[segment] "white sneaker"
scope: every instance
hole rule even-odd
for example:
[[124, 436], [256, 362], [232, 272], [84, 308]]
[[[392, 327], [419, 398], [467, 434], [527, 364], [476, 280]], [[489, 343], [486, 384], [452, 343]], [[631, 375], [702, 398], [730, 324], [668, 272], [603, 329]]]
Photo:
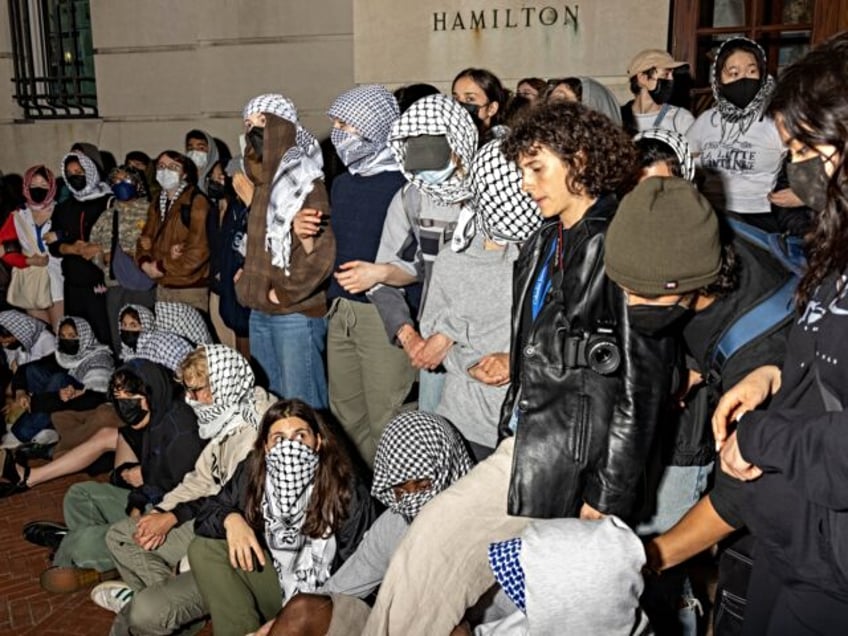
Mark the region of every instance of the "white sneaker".
[[189, 572], [191, 568], [189, 562], [188, 555], [186, 555], [177, 563], [176, 573], [179, 574]]
[[90, 598], [95, 604], [116, 614], [120, 612], [126, 604], [130, 602], [134, 594], [133, 590], [123, 582], [114, 580], [103, 582], [94, 587], [90, 594]]
[[53, 429], [44, 429], [39, 432], [32, 438], [31, 442], [43, 445], [49, 445], [57, 443], [60, 438], [58, 432]]

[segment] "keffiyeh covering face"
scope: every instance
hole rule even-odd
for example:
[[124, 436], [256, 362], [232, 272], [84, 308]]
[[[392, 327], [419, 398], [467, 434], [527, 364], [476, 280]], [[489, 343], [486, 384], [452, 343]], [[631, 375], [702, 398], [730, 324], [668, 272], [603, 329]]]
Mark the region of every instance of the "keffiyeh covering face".
[[290, 122], [296, 128], [296, 143], [285, 152], [270, 185], [270, 197], [266, 212], [266, 248], [271, 254], [272, 265], [285, 270], [288, 275], [291, 256], [291, 226], [295, 215], [300, 211], [307, 196], [313, 190], [315, 179], [323, 179], [323, 160], [319, 144], [312, 134], [305, 130], [299, 123], [296, 108], [290, 100], [279, 94], [264, 94], [250, 100], [243, 110], [244, 119], [255, 113], [271, 114]]
[[[522, 176], [516, 164], [507, 160], [501, 151], [501, 140], [494, 140], [484, 145], [477, 153], [471, 165], [470, 184], [473, 197], [471, 206], [475, 209], [474, 229], [480, 229], [489, 238], [497, 242], [520, 242], [526, 240], [541, 224], [542, 218], [537, 205], [529, 195], [521, 189]], [[454, 232], [452, 247], [456, 252], [467, 247], [475, 231], [462, 233]]]
[[[85, 201], [112, 194], [111, 189], [108, 184], [100, 181], [99, 173], [96, 164], [90, 158], [81, 152], [72, 152], [65, 155], [62, 159], [60, 167], [61, 173], [66, 185], [76, 200], [81, 201]], [[80, 164], [85, 174], [86, 184], [85, 189], [77, 191], [73, 188], [68, 181], [65, 169], [68, 159], [72, 159]]]
[[[726, 137], [730, 134], [734, 137], [745, 134], [752, 124], [761, 118], [771, 99], [775, 86], [775, 80], [771, 75], [765, 74], [766, 53], [755, 41], [742, 37], [733, 37], [722, 44], [717, 53], [711, 69], [711, 76], [710, 81], [722, 132], [722, 141], [729, 142], [734, 140]], [[732, 49], [740, 49], [752, 53], [755, 57], [762, 74], [760, 88], [756, 95], [745, 107], [741, 109], [722, 96], [720, 88], [721, 81], [721, 69], [719, 65], [723, 65]], [[728, 124], [738, 124], [735, 128]]]
[[[401, 413], [389, 423], [380, 440], [375, 459], [372, 495], [387, 507], [411, 521], [426, 503], [467, 473], [472, 468], [472, 463], [458, 432], [447, 420], [435, 414], [414, 411]], [[392, 488], [409, 480], [430, 479], [431, 485], [429, 489], [417, 493], [404, 495], [400, 501], [396, 500]]]
[[689, 181], [693, 181], [695, 174], [695, 166], [688, 142], [686, 137], [675, 131], [657, 128], [648, 130], [641, 132], [634, 136], [633, 140], [636, 142], [642, 139], [652, 139], [663, 142], [673, 150], [677, 157], [681, 167], [683, 178]]
[[336, 545], [334, 537], [323, 539], [312, 539], [301, 532], [319, 461], [318, 453], [299, 441], [282, 439], [265, 455], [266, 475], [263, 501], [266, 541], [273, 558], [284, 599], [288, 599], [298, 592], [313, 592], [329, 578]]
[[202, 316], [198, 310], [190, 305], [183, 303], [162, 301], [155, 303], [155, 329], [176, 334], [195, 344], [205, 344], [214, 342]]
[[21, 312], [13, 310], [8, 310], [0, 312], [0, 326], [4, 327], [20, 343], [23, 350], [28, 352], [32, 350], [39, 337], [46, 327], [45, 323], [29, 316]]
[[71, 316], [64, 316], [59, 324], [69, 321], [73, 324], [76, 331], [79, 343], [78, 353], [71, 355], [63, 353], [57, 349], [55, 354], [58, 364], [69, 372], [72, 377], [84, 385], [86, 389], [105, 393], [114, 367], [110, 348], [97, 341], [88, 322], [82, 318]]
[[[471, 163], [478, 146], [478, 131], [471, 116], [460, 104], [450, 97], [439, 94], [425, 97], [415, 102], [394, 124], [389, 139], [389, 145], [406, 179], [420, 190], [444, 205], [452, 205], [468, 200], [471, 196], [468, 177]], [[452, 151], [459, 159], [461, 166], [446, 181], [431, 185], [405, 169], [408, 138], [421, 135], [445, 136]]]
[[225, 345], [213, 344], [204, 346], [207, 360], [208, 382], [214, 403], [207, 405], [193, 406], [198, 420], [199, 434], [202, 439], [211, 439], [225, 435], [243, 422], [249, 423], [253, 428], [258, 430], [260, 420], [254, 392], [255, 378], [248, 362], [240, 353]]
[[400, 115], [398, 104], [393, 94], [381, 85], [372, 84], [357, 87], [343, 93], [333, 103], [327, 113], [330, 118], [337, 119], [355, 128], [359, 134], [333, 128], [330, 137], [337, 153], [352, 174], [367, 176], [399, 169], [392, 153], [387, 144], [392, 125]]

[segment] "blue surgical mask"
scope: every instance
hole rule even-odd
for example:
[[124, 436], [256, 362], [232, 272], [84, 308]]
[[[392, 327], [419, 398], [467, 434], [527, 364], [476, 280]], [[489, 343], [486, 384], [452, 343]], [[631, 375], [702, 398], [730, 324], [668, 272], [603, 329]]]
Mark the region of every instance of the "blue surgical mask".
[[111, 188], [116, 198], [120, 201], [127, 201], [137, 197], [137, 191], [135, 186], [133, 183], [126, 181], [121, 181], [112, 185]]
[[436, 185], [445, 182], [456, 171], [456, 166], [452, 159], [445, 168], [437, 170], [426, 170], [414, 172], [415, 176], [426, 184], [431, 185]]

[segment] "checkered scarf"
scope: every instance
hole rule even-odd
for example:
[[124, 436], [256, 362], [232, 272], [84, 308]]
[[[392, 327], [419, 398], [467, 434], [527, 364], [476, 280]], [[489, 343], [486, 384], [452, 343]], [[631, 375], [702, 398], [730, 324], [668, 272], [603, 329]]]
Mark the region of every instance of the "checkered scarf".
[[359, 135], [335, 128], [331, 132], [330, 138], [339, 156], [352, 174], [367, 176], [399, 169], [392, 153], [387, 144], [392, 125], [399, 116], [399, 108], [394, 95], [381, 85], [373, 84], [356, 87], [343, 93], [336, 99], [327, 112], [330, 118], [337, 119], [357, 129]]
[[[60, 172], [68, 189], [76, 200], [81, 201], [91, 200], [112, 194], [111, 189], [108, 184], [100, 181], [99, 171], [94, 161], [81, 152], [72, 152], [65, 155], [62, 159], [60, 166]], [[69, 184], [65, 170], [66, 161], [71, 158], [78, 162], [83, 169], [86, 180], [86, 185], [84, 189], [80, 191], [76, 190]]]
[[520, 560], [522, 541], [520, 537], [493, 543], [488, 546], [488, 557], [489, 563], [496, 580], [500, 585], [504, 592], [522, 612], [526, 614], [526, 578]]
[[477, 152], [471, 165], [470, 183], [475, 213], [471, 231], [464, 234], [454, 232], [452, 246], [455, 252], [466, 248], [477, 229], [481, 229], [487, 237], [498, 242], [520, 242], [526, 240], [541, 224], [542, 218], [537, 205], [527, 193], [521, 190], [521, 174], [515, 163], [507, 160], [501, 151], [501, 141], [496, 139], [486, 144]]
[[31, 351], [39, 338], [43, 330], [48, 327], [45, 323], [26, 314], [15, 310], [0, 311], [0, 326], [4, 327], [20, 343], [23, 350], [27, 352]]
[[155, 315], [155, 329], [176, 334], [195, 344], [205, 344], [214, 342], [201, 313], [191, 305], [177, 302], [156, 302], [154, 307]]
[[[141, 333], [139, 337], [139, 347], [140, 345], [142, 336], [146, 333], [152, 333], [156, 328], [156, 320], [153, 312], [146, 307], [135, 304], [126, 304], [121, 309], [118, 315], [118, 329], [121, 330], [121, 317], [127, 309], [132, 309], [138, 314], [141, 327]], [[128, 360], [137, 357], [137, 353], [132, 349], [122, 342], [119, 358], [122, 360]]]
[[298, 592], [313, 592], [330, 577], [330, 565], [335, 555], [335, 541], [331, 539], [312, 539], [301, 532], [319, 461], [318, 453], [298, 441], [282, 439], [265, 456], [266, 469], [265, 488], [262, 505], [267, 545], [272, 554], [284, 599], [288, 599]]
[[692, 181], [695, 175], [695, 166], [688, 142], [685, 136], [675, 131], [656, 128], [641, 132], [634, 136], [633, 140], [636, 142], [642, 139], [653, 139], [664, 143], [670, 147], [676, 155], [680, 164], [682, 170], [683, 178]]
[[770, 75], [766, 74], [756, 95], [744, 109], [740, 109], [722, 96], [720, 92], [720, 80], [721, 70], [717, 65], [725, 62], [724, 50], [729, 47], [733, 48], [740, 47], [752, 53], [757, 57], [758, 65], [761, 69], [765, 68], [766, 54], [760, 45], [754, 41], [744, 37], [732, 37], [724, 42], [720, 47], [712, 64], [710, 82], [721, 129], [721, 142], [730, 143], [740, 136], [745, 134], [754, 122], [761, 119], [770, 101], [775, 88], [775, 79]]
[[243, 110], [244, 119], [255, 113], [273, 114], [293, 124], [296, 130], [296, 143], [284, 153], [270, 186], [270, 198], [266, 211], [266, 248], [271, 252], [272, 265], [284, 269], [288, 276], [291, 257], [291, 225], [296, 214], [300, 211], [307, 196], [313, 190], [315, 179], [323, 179], [323, 161], [320, 147], [315, 137], [300, 125], [296, 109], [291, 101], [279, 94], [264, 94], [250, 100]]
[[[372, 495], [386, 506], [411, 521], [426, 503], [467, 473], [473, 466], [461, 437], [454, 427], [443, 417], [426, 412], [410, 411], [399, 414], [387, 426], [379, 442], [375, 459]], [[412, 494], [406, 494], [399, 500], [395, 499], [392, 487], [407, 481], [429, 479], [431, 483], [430, 489]]]
[[[450, 205], [467, 201], [471, 196], [469, 185], [469, 171], [478, 143], [478, 132], [471, 115], [456, 101], [444, 95], [438, 94], [425, 97], [417, 101], [394, 123], [389, 139], [389, 145], [407, 180], [424, 192], [444, 205]], [[439, 184], [427, 184], [405, 169], [408, 138], [421, 135], [445, 135], [452, 150], [459, 158], [462, 166], [446, 181]]]
[[207, 359], [208, 381], [213, 400], [213, 404], [193, 406], [198, 419], [199, 434], [202, 439], [211, 439], [226, 435], [245, 421], [258, 431], [261, 415], [258, 411], [254, 389], [255, 377], [248, 361], [239, 353], [226, 345], [214, 344], [203, 345]]
[[146, 359], [161, 365], [173, 371], [177, 369], [184, 359], [193, 349], [192, 345], [186, 340], [178, 335], [162, 331], [153, 331], [140, 334], [138, 348], [128, 357], [123, 359], [141, 358]]
[[71, 376], [90, 390], [105, 393], [114, 368], [112, 356], [110, 349], [97, 341], [88, 322], [81, 318], [73, 316], [65, 316], [60, 320], [59, 325], [67, 321], [72, 323], [78, 335], [79, 345], [78, 353], [74, 355], [64, 354], [57, 349], [55, 353], [57, 363], [63, 368], [69, 371]]

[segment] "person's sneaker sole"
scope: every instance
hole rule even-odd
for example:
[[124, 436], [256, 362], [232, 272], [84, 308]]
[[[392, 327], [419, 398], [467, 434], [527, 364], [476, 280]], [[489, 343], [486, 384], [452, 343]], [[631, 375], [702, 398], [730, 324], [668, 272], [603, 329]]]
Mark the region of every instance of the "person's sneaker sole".
[[39, 578], [41, 587], [48, 592], [62, 594], [72, 593], [106, 580], [112, 580], [118, 577], [118, 572], [114, 569], [102, 572], [92, 569], [54, 566], [42, 572]]

